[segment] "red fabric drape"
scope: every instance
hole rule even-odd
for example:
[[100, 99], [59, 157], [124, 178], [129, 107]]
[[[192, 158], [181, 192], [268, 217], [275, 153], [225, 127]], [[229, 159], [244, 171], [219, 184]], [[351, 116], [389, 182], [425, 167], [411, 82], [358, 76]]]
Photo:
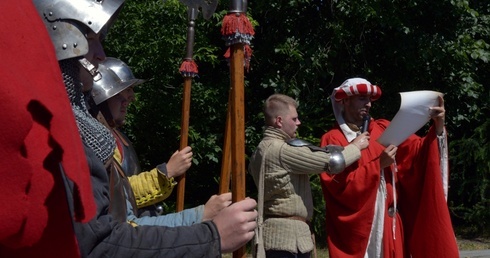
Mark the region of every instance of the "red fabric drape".
[[[85, 222], [94, 217], [96, 208], [91, 189], [90, 176], [85, 155], [65, 89], [58, 64], [50, 38], [31, 0], [19, 0], [17, 1], [0, 1], [0, 9], [4, 13], [0, 18], [1, 29], [0, 54], [3, 60], [0, 64], [0, 105], [2, 110], [0, 132], [0, 160], [1, 168], [0, 193], [1, 202], [0, 217], [0, 257], [49, 257], [55, 254], [60, 257], [78, 257], [79, 253], [73, 229], [72, 219]], [[65, 189], [59, 167], [62, 162], [66, 177], [74, 183], [74, 214], [70, 214]]]

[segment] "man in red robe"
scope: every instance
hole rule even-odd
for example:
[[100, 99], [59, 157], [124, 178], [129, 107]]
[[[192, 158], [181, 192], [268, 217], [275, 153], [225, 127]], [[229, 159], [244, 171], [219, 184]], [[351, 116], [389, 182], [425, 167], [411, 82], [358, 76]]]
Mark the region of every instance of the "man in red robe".
[[369, 147], [361, 151], [361, 159], [345, 169], [343, 173], [332, 175], [323, 172], [320, 177], [326, 205], [326, 221], [327, 239], [330, 257], [460, 257], [446, 201], [447, 192], [447, 143], [444, 125], [445, 112], [443, 98], [439, 97], [439, 105], [430, 109], [430, 117], [435, 121], [426, 136], [422, 137], [412, 135], [398, 146], [390, 145], [386, 147], [376, 141], [388, 126], [390, 122], [383, 119], [371, 119], [368, 128], [363, 128], [363, 118], [367, 116], [371, 107], [371, 102], [381, 97], [381, 89], [362, 78], [350, 78], [333, 91], [331, 98], [335, 116], [337, 121], [333, 129], [324, 134], [321, 139], [321, 146], [332, 144], [345, 146], [361, 132], [367, 130], [371, 135]]
[[0, 52], [2, 59], [0, 63], [0, 105], [2, 112], [0, 119], [0, 175], [0, 257], [79, 257], [80, 253], [73, 227], [73, 221], [88, 222], [95, 214], [96, 205], [93, 197], [88, 166], [74, 117], [69, 103], [54, 49], [47, 31], [31, 0], [20, 0], [16, 1], [0, 1], [0, 10], [5, 13], [0, 18], [1, 29]]

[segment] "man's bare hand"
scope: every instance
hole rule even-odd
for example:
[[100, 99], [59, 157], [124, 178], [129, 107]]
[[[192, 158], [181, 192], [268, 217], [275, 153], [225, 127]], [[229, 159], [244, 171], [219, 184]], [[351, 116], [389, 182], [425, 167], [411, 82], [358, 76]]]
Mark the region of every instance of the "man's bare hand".
[[390, 145], [381, 153], [380, 158], [380, 164], [381, 168], [384, 168], [389, 166], [395, 162], [395, 158], [397, 149], [397, 147], [393, 145]]
[[436, 129], [437, 134], [440, 135], [443, 133], [445, 120], [445, 113], [444, 100], [442, 96], [438, 96], [439, 102], [438, 106], [432, 107], [429, 109], [430, 118], [434, 120], [434, 122]]
[[368, 147], [369, 146], [369, 142], [370, 136], [368, 132], [365, 132], [355, 138], [352, 142], [351, 144], [352, 144], [358, 147], [360, 151]]
[[213, 220], [219, 232], [221, 244], [221, 249], [223, 253], [229, 253], [234, 251], [243, 246], [254, 237], [254, 231], [257, 226], [256, 217], [257, 219], [258, 214], [255, 208], [257, 204], [256, 201], [250, 198], [246, 198], [246, 199], [232, 204], [219, 212]]
[[205, 205], [204, 208], [203, 216], [202, 221], [206, 221], [211, 220], [223, 209], [231, 205], [232, 201], [232, 194], [230, 193], [223, 193], [225, 194], [211, 196], [210, 198]]
[[179, 151], [178, 150], [174, 153], [166, 164], [168, 176], [171, 177], [177, 177], [183, 174], [190, 168], [192, 161], [192, 157], [193, 155], [191, 147], [188, 146]]

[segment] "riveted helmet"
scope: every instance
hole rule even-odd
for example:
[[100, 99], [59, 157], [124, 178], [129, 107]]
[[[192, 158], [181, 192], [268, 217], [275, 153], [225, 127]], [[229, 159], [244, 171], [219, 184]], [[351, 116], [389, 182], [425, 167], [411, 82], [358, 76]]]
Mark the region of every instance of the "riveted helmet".
[[115, 19], [125, 0], [32, 0], [47, 29], [56, 51], [57, 59], [60, 60], [77, 57], [81, 57], [88, 53], [89, 48], [86, 34], [92, 31], [97, 34], [101, 33], [103, 38]]
[[116, 95], [131, 86], [135, 86], [143, 83], [146, 80], [135, 78], [131, 70], [127, 64], [120, 60], [116, 58], [111, 57], [107, 57], [104, 61], [100, 63], [98, 69], [102, 76], [102, 80], [95, 81], [92, 90], [92, 96], [94, 101], [97, 105]]

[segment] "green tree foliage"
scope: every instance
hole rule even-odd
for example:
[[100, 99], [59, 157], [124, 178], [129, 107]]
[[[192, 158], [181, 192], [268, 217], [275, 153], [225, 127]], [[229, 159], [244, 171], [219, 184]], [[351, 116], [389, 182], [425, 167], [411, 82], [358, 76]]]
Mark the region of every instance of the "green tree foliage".
[[[248, 14], [255, 27], [255, 37], [252, 41], [253, 54], [250, 71], [245, 74], [246, 152], [249, 156], [260, 140], [263, 123], [262, 103], [271, 93], [280, 92], [295, 97], [300, 103], [299, 113], [302, 123], [298, 136], [315, 143], [334, 121], [328, 96], [333, 88], [349, 77], [360, 76], [382, 87], [383, 97], [373, 104], [372, 117], [392, 118], [399, 106], [398, 92], [427, 89], [445, 93], [446, 109], [446, 121], [450, 146], [451, 189], [448, 201], [455, 225], [471, 229], [466, 233], [479, 234], [490, 229], [490, 154], [488, 138], [489, 127], [490, 35], [490, 1], [439, 0], [427, 1], [418, 0], [408, 1], [383, 0], [363, 1], [290, 0], [286, 1], [252, 1], [248, 3]], [[138, 101], [131, 107], [126, 130], [133, 140], [144, 167], [148, 168], [168, 159], [179, 146], [183, 79], [178, 70], [185, 54], [187, 19], [186, 7], [175, 0], [132, 0], [128, 0], [105, 45], [109, 56], [115, 56], [127, 62], [138, 77], [149, 80], [137, 90]], [[221, 22], [228, 8], [228, 2], [220, 2], [216, 12], [208, 22], [200, 17], [196, 22], [194, 57], [199, 67], [199, 76], [193, 79], [190, 118], [189, 144], [193, 147], [195, 159], [187, 178], [186, 207], [201, 204], [218, 191], [218, 186], [230, 80], [228, 63], [223, 56], [226, 50], [220, 32]], [[314, 225], [320, 241], [324, 243], [324, 205], [318, 176], [311, 176], [316, 205]], [[256, 197], [256, 189], [250, 176], [247, 180], [247, 195]], [[167, 203], [174, 203], [172, 197]]]

